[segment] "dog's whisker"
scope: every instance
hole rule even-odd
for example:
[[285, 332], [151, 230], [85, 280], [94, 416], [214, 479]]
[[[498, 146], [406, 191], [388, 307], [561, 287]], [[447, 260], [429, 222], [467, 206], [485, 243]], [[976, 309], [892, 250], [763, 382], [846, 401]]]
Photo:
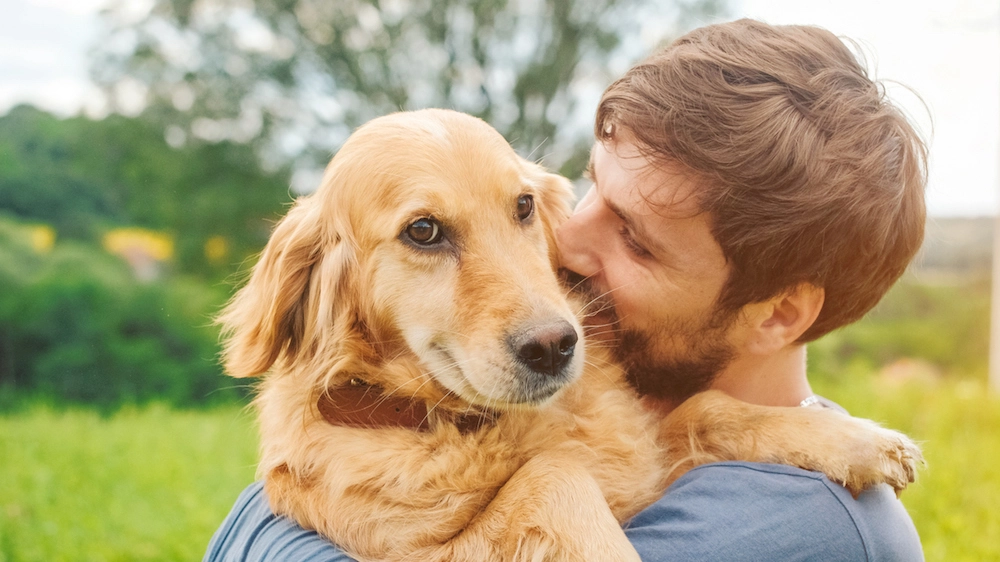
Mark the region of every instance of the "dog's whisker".
[[617, 321], [610, 321], [612, 322], [607, 322], [599, 324], [586, 324], [587, 329], [591, 330], [596, 329], [605, 328], [617, 326], [619, 322]]
[[494, 378], [492, 387], [486, 401], [486, 408], [492, 410], [498, 409], [493, 405], [497, 400], [493, 398], [490, 398], [490, 396], [495, 396], [497, 393], [497, 389], [500, 383], [500, 381]]
[[591, 349], [598, 350], [598, 349], [603, 350], [610, 350], [615, 348], [616, 344], [612, 342], [607, 343], [601, 343], [595, 344], [590, 346]]
[[[539, 150], [549, 139], [546, 137], [539, 142], [533, 150], [529, 153], [525, 158], [530, 161], [535, 152]], [[540, 156], [538, 162], [545, 157], [544, 156]]]
[[586, 331], [587, 335], [590, 336], [610, 334], [619, 333], [625, 331], [620, 326], [620, 322], [611, 322], [587, 326]]
[[382, 400], [388, 399], [392, 395], [400, 394], [403, 389], [416, 381], [421, 380], [420, 384], [409, 393], [411, 399], [416, 397], [418, 392], [425, 386], [434, 380], [432, 373], [421, 371], [417, 375], [407, 380], [402, 381], [393, 388], [388, 388], [383, 394]]
[[433, 405], [427, 409], [427, 412], [424, 417], [421, 423], [428, 422], [431, 415], [442, 402], [454, 394], [449, 390]]
[[590, 304], [579, 307], [577, 313], [579, 317], [586, 318], [595, 316], [610, 310], [615, 314], [616, 307], [610, 302], [606, 300], [599, 301], [601, 302], [593, 301]]
[[589, 348], [595, 350], [614, 350], [619, 344], [619, 338], [608, 336], [603, 337], [609, 341], [602, 341], [596, 342], [589, 344]]
[[[422, 374], [419, 378], [425, 379], [416, 387], [412, 390], [410, 394], [410, 398], [412, 399], [416, 398], [417, 394], [427, 385], [433, 382], [433, 377]], [[402, 385], [396, 389], [398, 390], [402, 388]], [[417, 378], [415, 378], [408, 382], [411, 382]]]
[[605, 299], [610, 295], [616, 291], [626, 287], [626, 285], [622, 286], [607, 290], [599, 294], [594, 295], [590, 295], [590, 300], [582, 304], [579, 308], [579, 312], [582, 314], [592, 314], [590, 311], [594, 309], [595, 304], [601, 305], [595, 309], [600, 312], [602, 312], [610, 308], [613, 308], [613, 304]]
[[[578, 307], [577, 315], [586, 318], [614, 308], [612, 303], [606, 298], [614, 292], [625, 288], [631, 285], [631, 283], [623, 285], [606, 290], [598, 294], [588, 294], [584, 293], [584, 297], [589, 297], [590, 300], [583, 303]], [[579, 288], [581, 285], [593, 276], [580, 279], [573, 287], [572, 292]], [[595, 304], [600, 305], [595, 308]]]
[[615, 333], [624, 331], [619, 320], [612, 321], [598, 324], [585, 324], [585, 330], [587, 335], [590, 336], [601, 334]]
[[585, 361], [585, 365], [598, 372], [606, 379], [611, 382], [616, 383], [619, 379], [618, 377], [614, 376], [608, 372], [604, 365], [589, 361]]
[[568, 287], [567, 293], [572, 293], [576, 291], [582, 285], [591, 279], [592, 276], [588, 276], [586, 277], [582, 277], [572, 285]]

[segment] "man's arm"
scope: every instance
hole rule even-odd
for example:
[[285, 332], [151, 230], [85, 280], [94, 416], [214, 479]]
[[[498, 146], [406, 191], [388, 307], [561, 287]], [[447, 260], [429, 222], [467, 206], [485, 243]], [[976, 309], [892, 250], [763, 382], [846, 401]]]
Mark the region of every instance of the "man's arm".
[[[846, 490], [820, 474], [780, 465], [733, 462], [700, 466], [680, 478], [660, 500], [637, 516], [626, 528], [627, 535], [644, 561], [744, 562], [765, 560], [843, 562], [920, 562], [923, 558], [919, 540], [911, 519], [888, 486], [881, 486], [853, 499]], [[305, 530], [286, 518], [273, 515], [259, 482], [246, 488], [210, 543], [204, 562], [284, 560], [318, 562], [351, 562], [350, 558], [316, 533]]]
[[720, 561], [743, 562], [767, 560], [843, 562], [918, 562], [923, 560], [919, 538], [908, 514], [889, 487], [881, 485], [860, 495], [857, 501], [843, 488], [821, 474], [781, 465], [731, 462], [711, 464], [696, 468], [677, 480], [660, 500], [637, 516], [626, 528], [626, 533], [644, 561]]

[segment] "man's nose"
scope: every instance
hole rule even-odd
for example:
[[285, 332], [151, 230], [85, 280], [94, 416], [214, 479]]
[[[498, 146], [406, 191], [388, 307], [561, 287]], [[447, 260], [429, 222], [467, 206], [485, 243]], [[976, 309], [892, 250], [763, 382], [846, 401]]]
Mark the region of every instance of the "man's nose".
[[600, 263], [597, 251], [599, 247], [599, 240], [596, 240], [596, 230], [590, 221], [592, 212], [591, 208], [578, 206], [577, 211], [556, 230], [556, 241], [560, 258], [560, 266], [573, 271], [585, 277], [593, 276], [600, 271]]

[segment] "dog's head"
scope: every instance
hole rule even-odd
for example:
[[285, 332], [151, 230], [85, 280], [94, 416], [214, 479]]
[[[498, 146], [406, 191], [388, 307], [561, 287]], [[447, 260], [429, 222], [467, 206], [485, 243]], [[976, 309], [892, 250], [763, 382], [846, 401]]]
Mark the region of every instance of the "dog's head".
[[433, 400], [455, 395], [468, 404], [496, 407], [543, 402], [581, 372], [583, 357], [577, 342], [581, 329], [554, 274], [554, 228], [569, 215], [572, 193], [567, 181], [516, 155], [503, 137], [480, 119], [442, 109], [394, 114], [374, 120], [357, 130], [333, 159], [316, 194], [299, 199], [276, 228], [246, 286], [239, 291], [220, 317], [226, 336], [224, 360], [228, 374], [239, 377], [260, 374], [277, 363], [276, 371], [302, 373], [313, 385], [333, 387], [359, 374], [390, 390]]

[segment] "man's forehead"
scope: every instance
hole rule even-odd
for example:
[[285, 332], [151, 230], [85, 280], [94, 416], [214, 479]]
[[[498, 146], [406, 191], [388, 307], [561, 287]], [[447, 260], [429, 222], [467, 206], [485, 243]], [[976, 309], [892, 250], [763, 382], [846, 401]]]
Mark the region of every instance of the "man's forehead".
[[[608, 199], [613, 200], [622, 210], [643, 215], [656, 214], [665, 217], [688, 217], [700, 214], [702, 210], [697, 196], [700, 186], [693, 172], [678, 162], [652, 158], [627, 139], [596, 141], [592, 148], [586, 172]], [[615, 183], [615, 190], [602, 190], [601, 181]]]

